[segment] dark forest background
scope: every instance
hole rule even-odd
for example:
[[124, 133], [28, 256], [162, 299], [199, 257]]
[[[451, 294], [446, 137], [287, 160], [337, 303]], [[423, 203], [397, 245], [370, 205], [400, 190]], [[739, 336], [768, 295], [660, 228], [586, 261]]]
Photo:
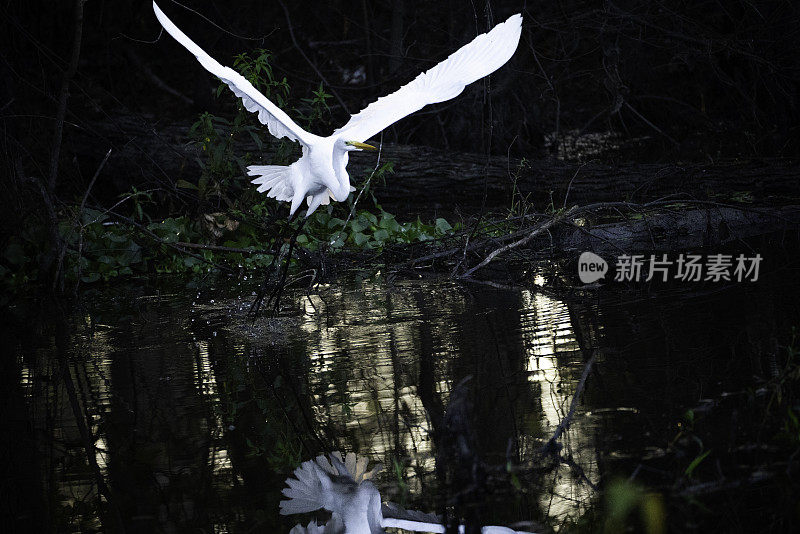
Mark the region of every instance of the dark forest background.
[[[230, 66], [238, 53], [268, 49], [276, 79], [285, 78], [290, 90], [287, 106], [294, 117], [308, 108], [307, 100], [321, 85], [329, 95], [329, 110], [311, 124], [312, 132], [327, 134], [368, 103], [402, 85], [513, 13], [523, 12], [524, 24], [520, 47], [509, 63], [488, 79], [474, 83], [457, 99], [427, 108], [387, 129], [383, 142], [530, 159], [586, 157], [578, 150], [564, 150], [595, 134], [595, 142], [610, 144], [602, 154], [603, 162], [705, 163], [758, 158], [794, 158], [800, 151], [798, 120], [800, 116], [800, 6], [794, 1], [580, 1], [545, 2], [448, 0], [443, 2], [379, 1], [284, 2], [243, 0], [225, 2], [161, 0], [160, 6], [191, 38], [222, 63]], [[148, 0], [84, 1], [78, 11], [74, 0], [6, 2], [0, 16], [3, 26], [0, 51], [0, 126], [2, 130], [2, 194], [8, 206], [2, 217], [4, 242], [34, 217], [50, 221], [51, 235], [65, 203], [106, 207], [131, 188], [153, 187], [169, 193], [171, 213], [192, 203], [187, 191], [175, 189], [177, 178], [190, 181], [199, 171], [177, 148], [189, 145], [187, 130], [205, 110], [230, 119], [236, 114], [236, 101], [228, 95], [214, 96], [219, 83], [159, 26]], [[111, 155], [95, 187], [91, 184], [110, 149]], [[77, 57], [73, 44], [77, 27], [81, 27], [81, 46]], [[176, 153], [169, 171], [163, 161]]]
[[[394, 90], [465, 43], [515, 12], [523, 12], [524, 30], [519, 50], [510, 63], [488, 81], [472, 85], [461, 98], [425, 110], [389, 129], [383, 140], [455, 149], [527, 155], [552, 142], [552, 135], [612, 130], [627, 136], [650, 136], [664, 143], [661, 157], [709, 154], [735, 157], [792, 155], [797, 152], [798, 96], [800, 92], [800, 5], [791, 1], [655, 1], [477, 2], [454, 0], [440, 2], [384, 1], [285, 2], [240, 0], [233, 2], [185, 1], [182, 5], [165, 0], [160, 5], [179, 27], [222, 63], [230, 65], [235, 54], [259, 48], [270, 50], [276, 75], [285, 76], [295, 99], [308, 96], [321, 82], [332, 95], [330, 118], [314, 127], [320, 133], [327, 133], [375, 98]], [[116, 115], [139, 114], [158, 124], [168, 120], [188, 120], [202, 110], [215, 110], [221, 102], [212, 96], [217, 84], [169, 35], [162, 35], [148, 0], [89, 1], [85, 3], [81, 54], [76, 79], [71, 89], [68, 134], [92, 121], [113, 121]], [[34, 157], [47, 150], [59, 86], [68, 63], [74, 28], [74, 2], [8, 2], [3, 14], [2, 101], [4, 128]]]

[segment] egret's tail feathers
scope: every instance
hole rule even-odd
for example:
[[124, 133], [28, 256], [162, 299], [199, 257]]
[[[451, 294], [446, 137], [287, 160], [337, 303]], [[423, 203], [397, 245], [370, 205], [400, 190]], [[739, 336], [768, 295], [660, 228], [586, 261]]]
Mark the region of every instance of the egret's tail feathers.
[[287, 515], [310, 512], [326, 506], [331, 488], [331, 477], [342, 477], [357, 484], [370, 479], [381, 470], [379, 465], [367, 471], [368, 459], [349, 452], [344, 458], [340, 452], [336, 451], [327, 456], [321, 455], [315, 459], [304, 462], [294, 472], [294, 478], [289, 478], [285, 481], [289, 487], [282, 490], [283, 495], [289, 498], [280, 502], [280, 514]]
[[282, 494], [289, 498], [279, 503], [281, 515], [287, 515], [310, 512], [322, 508], [324, 504], [325, 490], [321, 477], [326, 475], [319, 472], [319, 466], [313, 460], [302, 463], [294, 472], [295, 478], [287, 478], [286, 482], [289, 487], [282, 490]]
[[330, 463], [327, 463], [327, 459], [323, 456], [317, 458], [318, 462], [321, 459], [326, 464], [321, 466], [328, 472], [332, 474], [349, 478], [358, 484], [371, 479], [382, 470], [382, 465], [376, 464], [372, 469], [368, 470], [368, 458], [364, 457], [360, 457], [350, 451], [344, 458], [339, 451], [335, 451], [329, 455]]
[[292, 170], [290, 166], [265, 165], [264, 166], [254, 165], [248, 167], [248, 176], [258, 176], [251, 182], [258, 185], [257, 192], [266, 192], [269, 197], [274, 198], [280, 201], [292, 201], [294, 190], [291, 178], [292, 176]]

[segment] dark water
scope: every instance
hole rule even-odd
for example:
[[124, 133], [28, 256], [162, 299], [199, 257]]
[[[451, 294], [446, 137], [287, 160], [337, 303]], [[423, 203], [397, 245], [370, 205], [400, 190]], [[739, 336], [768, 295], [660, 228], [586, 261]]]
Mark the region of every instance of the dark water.
[[[436, 437], [448, 432], [445, 414], [452, 390], [464, 377], [471, 404], [469, 439], [490, 473], [476, 508], [487, 525], [532, 521], [543, 530], [564, 528], [596, 508], [598, 491], [617, 475], [654, 487], [668, 487], [699, 451], [724, 449], [757, 424], [740, 407], [734, 424], [729, 411], [696, 440], [680, 439], [688, 408], [701, 417], [708, 405], [758, 387], [775, 369], [775, 348], [799, 324], [798, 265], [791, 254], [776, 252], [766, 258], [759, 283], [613, 285], [596, 291], [566, 286], [558, 269], [536, 275], [527, 289], [504, 289], [439, 281], [342, 281], [288, 294], [280, 318], [246, 321], [252, 287], [188, 288], [178, 285], [108, 287], [85, 294], [80, 308], [65, 312], [61, 335], [55, 324], [61, 319], [48, 304], [43, 314], [19, 309], [3, 335], [15, 358], [7, 360], [3, 388], [10, 432], [2, 503], [21, 531], [115, 531], [121, 523], [128, 532], [286, 532], [298, 520], [277, 515], [283, 481], [296, 463], [328, 450], [355, 451], [386, 467], [378, 481], [383, 497], [423, 511], [436, 511], [449, 491], [436, 462]], [[582, 398], [561, 440], [565, 462], [543, 465], [537, 453], [567, 412], [589, 358], [595, 357]], [[700, 481], [743, 474], [760, 460], [724, 457], [696, 470]], [[708, 514], [687, 510], [685, 519], [670, 518], [671, 525], [700, 526], [738, 505], [724, 503]], [[114, 502], [97, 498], [100, 478]], [[87, 436], [95, 449], [94, 462], [86, 460]], [[69, 350], [58, 352], [58, 335]]]

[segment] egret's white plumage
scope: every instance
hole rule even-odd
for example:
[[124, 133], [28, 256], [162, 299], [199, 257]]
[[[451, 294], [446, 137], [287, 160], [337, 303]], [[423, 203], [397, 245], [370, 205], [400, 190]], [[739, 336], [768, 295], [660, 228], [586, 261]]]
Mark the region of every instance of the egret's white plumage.
[[361, 141], [365, 141], [395, 122], [427, 105], [442, 102], [458, 96], [467, 85], [490, 74], [505, 64], [513, 55], [520, 39], [522, 18], [520, 13], [495, 26], [489, 33], [479, 35], [475, 39], [452, 54], [445, 60], [428, 70], [420, 74], [412, 81], [393, 93], [380, 98], [355, 115], [342, 127], [336, 130], [333, 134]]
[[290, 166], [248, 166], [248, 175], [257, 177], [251, 181], [258, 185], [258, 190], [278, 200], [291, 202], [290, 214], [294, 214], [305, 198], [308, 204], [307, 216], [314, 212], [318, 206], [328, 204], [332, 198], [338, 201], [344, 200], [352, 189], [346, 169], [349, 151], [375, 149], [364, 142], [400, 119], [428, 105], [452, 99], [463, 91], [465, 86], [492, 73], [507, 62], [515, 52], [520, 38], [522, 18], [520, 14], [514, 15], [485, 34], [480, 35], [444, 60], [395, 92], [377, 100], [355, 115], [343, 126], [327, 137], [317, 136], [302, 129], [284, 112], [253, 87], [251, 83], [232, 69], [221, 65], [206, 53], [171, 22], [154, 2], [153, 7], [159, 22], [179, 43], [192, 52], [206, 69], [227, 84], [242, 101], [247, 110], [257, 113], [259, 119], [275, 137], [298, 141], [302, 146], [303, 156]]
[[327, 456], [321, 455], [314, 460], [304, 462], [294, 472], [295, 477], [286, 480], [288, 487], [281, 492], [289, 499], [280, 502], [280, 514], [285, 515], [308, 512], [323, 508], [333, 513], [330, 521], [325, 525], [310, 524], [306, 527], [297, 524], [291, 531], [297, 534], [309, 534], [320, 532], [335, 534], [383, 534], [380, 494], [370, 479], [380, 471], [380, 467], [367, 471], [368, 460], [350, 453], [343, 459], [338, 451]]
[[[380, 465], [368, 471], [368, 459], [349, 453], [343, 458], [340, 452], [336, 451], [327, 456], [321, 455], [315, 459], [304, 462], [294, 472], [295, 478], [286, 479], [287, 486], [282, 492], [288, 499], [280, 502], [280, 514], [285, 515], [310, 512], [320, 509], [331, 511], [331, 518], [326, 524], [318, 524], [313, 520], [306, 526], [298, 524], [290, 530], [290, 534], [385, 534], [385, 528], [400, 528], [408, 531], [444, 533], [445, 529], [436, 515], [405, 509], [393, 503], [382, 504], [380, 494], [371, 479], [381, 470]], [[481, 529], [482, 534], [532, 534], [499, 526], [486, 526]], [[463, 533], [465, 529], [461, 524], [458, 532]]]

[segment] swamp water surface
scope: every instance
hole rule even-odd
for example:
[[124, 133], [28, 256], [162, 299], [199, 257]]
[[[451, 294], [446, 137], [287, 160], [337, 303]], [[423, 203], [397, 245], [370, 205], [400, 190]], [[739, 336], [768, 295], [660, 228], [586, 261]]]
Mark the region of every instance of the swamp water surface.
[[[4, 334], [16, 357], [3, 378], [10, 429], [3, 504], [15, 517], [20, 531], [112, 531], [121, 523], [127, 532], [286, 532], [303, 518], [278, 516], [280, 492], [294, 465], [323, 451], [354, 451], [384, 465], [377, 482], [384, 499], [427, 512], [439, 510], [447, 490], [437, 456], [435, 436], [459, 431], [488, 468], [473, 504], [484, 524], [518, 525], [527, 530], [559, 529], [597, 507], [597, 492], [618, 476], [659, 487], [677, 485], [675, 471], [706, 450], [723, 451], [745, 427], [757, 425], [745, 408], [719, 408], [735, 415], [709, 424], [700, 438], [679, 439], [691, 409], [692, 425], [714, 420], [712, 407], [756, 388], [776, 367], [774, 344], [800, 323], [798, 263], [788, 256], [777, 255], [766, 261], [758, 283], [672, 284], [553, 290], [563, 276], [558, 271], [542, 272], [527, 289], [502, 289], [440, 281], [342, 281], [285, 295], [283, 314], [274, 319], [247, 320], [252, 288], [114, 287], [85, 294], [80, 311], [68, 315], [68, 350], [58, 355], [52, 321], [21, 318]], [[712, 456], [696, 468], [698, 480], [733, 479], [765, 459], [726, 455], [721, 461]], [[538, 452], [568, 412], [586, 364], [595, 358], [570, 423], [560, 440], [562, 459], [543, 469]], [[747, 506], [730, 502], [722, 509], [689, 512], [684, 527], [718, 521], [748, 525]], [[453, 389], [467, 376], [469, 423], [460, 427], [445, 416]], [[83, 421], [91, 434], [97, 467], [87, 460]], [[113, 496], [113, 507], [98, 503], [99, 478]], [[768, 506], [769, 492], [747, 500], [755, 508]]]

